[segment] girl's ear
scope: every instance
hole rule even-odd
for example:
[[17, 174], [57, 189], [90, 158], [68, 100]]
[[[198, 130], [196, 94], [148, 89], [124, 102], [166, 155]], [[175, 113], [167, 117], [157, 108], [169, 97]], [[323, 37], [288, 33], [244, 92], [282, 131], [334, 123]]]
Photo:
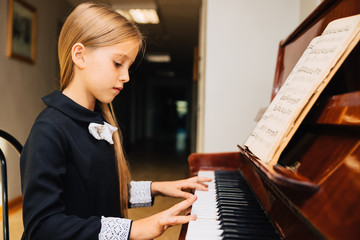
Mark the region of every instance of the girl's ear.
[[72, 60], [76, 66], [82, 69], [85, 67], [85, 54], [86, 50], [84, 45], [80, 43], [75, 43], [72, 48], [71, 52], [72, 56]]

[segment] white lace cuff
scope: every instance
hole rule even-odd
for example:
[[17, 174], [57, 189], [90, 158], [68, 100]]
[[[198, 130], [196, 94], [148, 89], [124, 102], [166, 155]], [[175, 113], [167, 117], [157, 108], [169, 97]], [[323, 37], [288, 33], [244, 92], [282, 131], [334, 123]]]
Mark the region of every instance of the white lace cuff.
[[134, 208], [139, 207], [147, 207], [152, 206], [153, 202], [152, 203], [151, 190], [151, 181], [132, 181], [131, 183], [130, 196], [130, 207]]
[[132, 220], [128, 219], [121, 218], [107, 217], [102, 217], [101, 220], [101, 230], [99, 234], [99, 240], [125, 240], [129, 239], [130, 232], [131, 228]]

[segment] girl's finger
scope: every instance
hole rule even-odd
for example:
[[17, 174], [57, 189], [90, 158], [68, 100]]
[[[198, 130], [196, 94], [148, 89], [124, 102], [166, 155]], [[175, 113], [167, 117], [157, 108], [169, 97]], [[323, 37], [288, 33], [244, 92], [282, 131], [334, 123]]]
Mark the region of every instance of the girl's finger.
[[181, 212], [187, 209], [188, 208], [196, 201], [197, 197], [195, 195], [191, 195], [191, 196], [184, 200], [179, 203], [178, 203], [169, 209], [167, 210], [170, 212], [168, 212], [170, 216], [178, 215]]
[[188, 223], [190, 221], [196, 220], [197, 216], [195, 215], [188, 215], [186, 216], [173, 216], [165, 218], [164, 217], [161, 221], [160, 219], [160, 224], [164, 226], [173, 226], [175, 225]]
[[189, 182], [187, 183], [182, 186], [182, 189], [190, 188], [193, 189], [198, 189], [203, 191], [207, 191], [207, 185], [206, 185], [199, 183], [195, 183]]
[[213, 180], [211, 178], [203, 177], [190, 177], [192, 178], [188, 178], [188, 179], [184, 181], [199, 182], [209, 182]]
[[206, 188], [208, 187], [208, 185], [202, 182], [197, 183], [199, 184]]
[[179, 190], [177, 193], [177, 197], [185, 198], [186, 199], [192, 197], [193, 194], [192, 194], [188, 192], [186, 192]]
[[198, 177], [198, 181], [201, 182], [210, 182], [213, 180], [211, 178], [203, 177]]

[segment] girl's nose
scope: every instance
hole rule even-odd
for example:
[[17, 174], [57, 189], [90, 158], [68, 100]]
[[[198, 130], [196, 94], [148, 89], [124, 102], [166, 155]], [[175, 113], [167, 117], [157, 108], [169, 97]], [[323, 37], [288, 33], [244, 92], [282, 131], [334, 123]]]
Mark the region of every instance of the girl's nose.
[[120, 81], [126, 83], [130, 81], [129, 72], [126, 70], [122, 71], [122, 72], [119, 79]]

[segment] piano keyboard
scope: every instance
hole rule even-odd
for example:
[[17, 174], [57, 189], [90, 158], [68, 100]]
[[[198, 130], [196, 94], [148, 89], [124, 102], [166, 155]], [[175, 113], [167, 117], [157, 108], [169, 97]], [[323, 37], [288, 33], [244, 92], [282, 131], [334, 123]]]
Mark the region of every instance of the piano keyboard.
[[189, 221], [186, 237], [187, 240], [238, 239], [281, 239], [270, 222], [266, 214], [249, 188], [245, 180], [239, 172], [235, 171], [199, 171], [198, 176], [207, 177], [214, 179], [209, 183], [208, 191], [195, 191], [195, 195], [198, 197], [197, 201], [193, 204], [191, 214], [197, 214], [197, 221]]

